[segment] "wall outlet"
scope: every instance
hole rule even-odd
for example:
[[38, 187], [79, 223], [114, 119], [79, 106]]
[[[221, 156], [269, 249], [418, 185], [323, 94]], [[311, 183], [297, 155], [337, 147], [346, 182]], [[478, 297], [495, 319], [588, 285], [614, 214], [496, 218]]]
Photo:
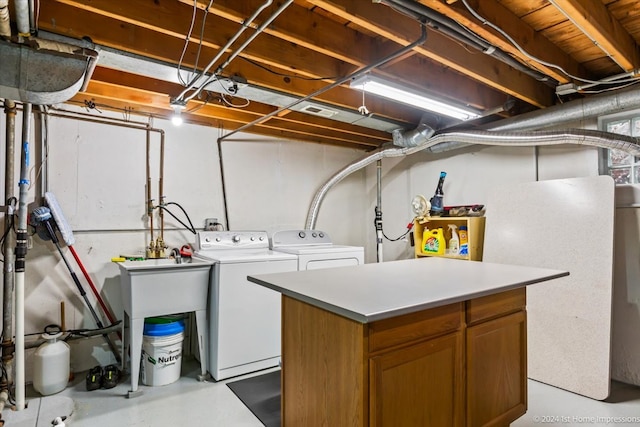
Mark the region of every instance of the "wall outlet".
[[204, 230], [207, 231], [214, 231], [217, 229], [218, 219], [216, 218], [207, 218], [205, 219]]

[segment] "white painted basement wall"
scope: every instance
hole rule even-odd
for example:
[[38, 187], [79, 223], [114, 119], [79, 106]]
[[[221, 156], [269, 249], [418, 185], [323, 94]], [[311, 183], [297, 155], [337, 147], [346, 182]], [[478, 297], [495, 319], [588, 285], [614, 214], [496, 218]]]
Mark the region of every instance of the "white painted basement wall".
[[[77, 251], [103, 296], [113, 308], [118, 318], [122, 318], [119, 270], [109, 259], [123, 253], [142, 253], [149, 240], [145, 215], [145, 132], [52, 117], [50, 121], [50, 147], [48, 157], [48, 189], [55, 194], [74, 232]], [[422, 194], [429, 199], [434, 193], [440, 171], [447, 171], [444, 189], [446, 205], [485, 203], [488, 193], [505, 183], [598, 175], [598, 153], [596, 149], [572, 146], [533, 147], [496, 147], [478, 146], [438, 154], [418, 153], [409, 157], [382, 160], [382, 206], [384, 233], [391, 239], [402, 235], [413, 218], [410, 203], [414, 195]], [[292, 141], [281, 141], [242, 133], [222, 143], [230, 227], [236, 230], [257, 229], [269, 231], [304, 227], [309, 204], [318, 187], [342, 168], [367, 154], [357, 150]], [[164, 191], [166, 201], [182, 204], [198, 229], [208, 217], [224, 218], [217, 140], [220, 130], [187, 124], [177, 128], [167, 121], [155, 120], [153, 125], [166, 131]], [[26, 333], [39, 332], [49, 323], [60, 323], [60, 301], [66, 304], [66, 328], [94, 328], [94, 323], [53, 245], [34, 236], [33, 248], [28, 252], [26, 303]], [[366, 262], [376, 262], [374, 218], [377, 167], [375, 163], [348, 177], [330, 190], [319, 212], [316, 228], [327, 231], [335, 243], [364, 246]], [[622, 380], [637, 374], [633, 367], [639, 365], [640, 340], [629, 341], [640, 328], [637, 256], [640, 236], [636, 209], [630, 208], [622, 220], [633, 223], [633, 234], [629, 235], [618, 214], [617, 247], [621, 233], [625, 236], [624, 255], [616, 257], [616, 287], [624, 286], [624, 296], [617, 291], [614, 341], [614, 369]], [[72, 349], [72, 370], [79, 372], [98, 364], [112, 363], [113, 359], [102, 337], [74, 341]], [[165, 214], [165, 238], [171, 248], [193, 241], [192, 234], [181, 229], [178, 223]], [[414, 252], [407, 239], [394, 242], [384, 240], [384, 261], [411, 258]], [[159, 137], [154, 132], [151, 147], [152, 196], [157, 204]], [[85, 286], [91, 301], [95, 300], [68, 250], [62, 248]], [[34, 146], [31, 179], [35, 180], [40, 152]], [[615, 353], [624, 343], [624, 354], [633, 354], [619, 360]], [[40, 189], [31, 188], [31, 200], [39, 199]], [[0, 115], [0, 130], [4, 141], [4, 115]], [[574, 126], [594, 129], [595, 121]], [[31, 378], [31, 362], [27, 360], [27, 379]], [[20, 139], [21, 119], [19, 114], [17, 135]], [[171, 210], [184, 221], [179, 209]], [[5, 164], [3, 150], [0, 154], [0, 164]], [[145, 120], [133, 115], [132, 120]]]
[[[48, 190], [54, 193], [74, 233], [76, 250], [104, 299], [121, 320], [122, 314], [119, 269], [110, 259], [121, 254], [143, 254], [150, 237], [146, 212], [145, 146], [147, 132], [114, 126], [51, 117], [49, 123], [49, 149], [43, 175], [48, 169]], [[363, 154], [358, 150], [292, 141], [282, 141], [241, 133], [222, 145], [230, 227], [236, 230], [273, 230], [304, 227], [308, 208], [316, 189], [336, 171]], [[176, 128], [168, 121], [154, 120], [153, 127], [165, 130], [164, 194], [167, 202], [178, 202], [186, 211], [197, 228], [202, 229], [205, 218], [216, 217], [223, 223], [224, 216], [217, 141], [219, 129], [185, 124]], [[27, 256], [25, 302], [27, 334], [42, 331], [47, 324], [61, 324], [60, 303], [65, 302], [65, 328], [95, 328], [95, 323], [52, 242], [44, 242], [35, 235]], [[327, 231], [336, 243], [362, 246], [366, 240], [362, 222], [366, 205], [364, 171], [359, 171], [336, 185], [323, 203], [317, 226]], [[106, 365], [115, 361], [102, 337], [72, 341], [72, 371], [80, 372], [98, 364]], [[165, 213], [165, 242], [172, 248], [195, 242], [194, 236]], [[31, 143], [31, 187], [29, 211], [42, 204], [38, 177], [41, 156], [39, 147]], [[151, 167], [152, 197], [158, 204], [158, 190], [160, 139], [158, 133], [151, 133]], [[82, 283], [97, 312], [101, 311], [90, 288], [68, 249], [63, 246], [63, 251]], [[22, 117], [17, 115], [16, 176], [19, 172], [19, 151]], [[27, 352], [27, 380], [31, 379], [33, 349]], [[168, 207], [183, 223], [187, 219], [176, 206]], [[5, 116], [1, 114], [0, 131], [4, 142]], [[4, 165], [5, 150], [0, 153], [0, 164]], [[145, 119], [133, 116], [130, 120], [141, 121]]]

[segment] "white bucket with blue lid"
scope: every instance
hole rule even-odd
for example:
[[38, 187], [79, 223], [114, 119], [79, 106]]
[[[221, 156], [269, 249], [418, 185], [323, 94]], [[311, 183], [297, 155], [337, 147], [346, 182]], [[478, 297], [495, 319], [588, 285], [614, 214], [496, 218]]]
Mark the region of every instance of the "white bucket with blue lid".
[[149, 318], [150, 322], [145, 321], [143, 332], [141, 375], [142, 383], [149, 386], [160, 386], [170, 384], [178, 380], [181, 374], [182, 350], [182, 345], [184, 338], [184, 330], [185, 328], [183, 320], [171, 321], [164, 323], [157, 323]]

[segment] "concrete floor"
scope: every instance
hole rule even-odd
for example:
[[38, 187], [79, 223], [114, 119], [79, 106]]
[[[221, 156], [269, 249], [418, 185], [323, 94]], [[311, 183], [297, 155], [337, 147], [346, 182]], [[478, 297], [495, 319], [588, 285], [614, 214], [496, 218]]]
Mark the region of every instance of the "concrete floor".
[[[124, 398], [129, 388], [128, 380], [111, 389], [86, 392], [84, 375], [79, 375], [63, 392], [40, 399], [29, 386], [27, 400], [28, 408], [24, 411], [16, 412], [5, 409], [2, 415], [7, 427], [50, 427], [55, 416], [69, 415], [65, 422], [67, 427], [156, 427], [160, 426], [195, 427], [199, 426], [224, 427], [261, 427], [261, 423], [227, 387], [225, 383], [257, 374], [252, 374], [218, 382], [198, 382], [199, 365], [193, 360], [183, 364], [181, 379], [167, 386], [155, 387], [139, 386], [144, 391], [141, 396], [131, 399]], [[561, 426], [607, 426], [640, 425], [640, 388], [619, 383], [613, 383], [611, 397], [605, 402], [597, 401], [529, 380], [529, 409], [526, 415], [513, 423], [512, 427], [538, 426], [542, 424]], [[612, 417], [624, 417], [617, 420]]]

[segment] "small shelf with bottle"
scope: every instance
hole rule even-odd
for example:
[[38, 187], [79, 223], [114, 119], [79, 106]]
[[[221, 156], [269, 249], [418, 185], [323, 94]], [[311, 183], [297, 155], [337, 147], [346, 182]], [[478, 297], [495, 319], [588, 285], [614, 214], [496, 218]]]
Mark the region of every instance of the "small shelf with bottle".
[[[484, 236], [485, 220], [485, 216], [471, 217], [441, 216], [432, 216], [428, 217], [418, 217], [414, 218], [414, 225], [413, 229], [415, 258], [434, 256], [458, 259], [480, 261], [482, 260], [483, 240]], [[446, 244], [446, 248], [443, 254], [433, 253], [427, 253], [423, 251], [424, 246], [423, 237], [425, 230], [436, 230], [442, 228], [443, 239]], [[468, 249], [466, 254], [453, 254], [449, 253], [449, 243], [452, 236], [450, 225], [454, 225], [458, 235], [459, 243], [462, 243], [461, 227], [466, 227]]]

